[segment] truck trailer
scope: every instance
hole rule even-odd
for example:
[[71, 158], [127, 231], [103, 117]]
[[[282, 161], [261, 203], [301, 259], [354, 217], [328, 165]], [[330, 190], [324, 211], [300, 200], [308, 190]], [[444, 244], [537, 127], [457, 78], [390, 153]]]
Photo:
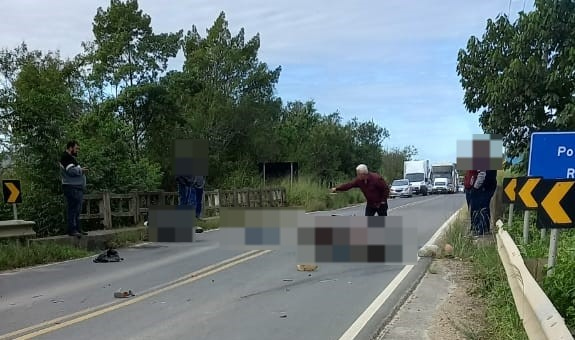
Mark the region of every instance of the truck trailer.
[[459, 176], [456, 167], [456, 163], [438, 163], [431, 166], [432, 176], [434, 178], [446, 178], [450, 187], [450, 193], [458, 192], [459, 182]]

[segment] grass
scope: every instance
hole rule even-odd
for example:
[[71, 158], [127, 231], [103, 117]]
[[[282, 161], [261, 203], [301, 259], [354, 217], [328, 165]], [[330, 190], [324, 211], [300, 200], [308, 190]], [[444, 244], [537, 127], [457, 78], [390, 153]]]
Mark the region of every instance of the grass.
[[[361, 203], [365, 201], [361, 191], [354, 189], [344, 193], [330, 194], [329, 188], [323, 187], [316, 181], [303, 177], [291, 184], [288, 178], [273, 184], [287, 188], [287, 205], [302, 207], [307, 212], [311, 211], [335, 209]], [[8, 241], [0, 245], [0, 270], [7, 270], [62, 261], [85, 257], [96, 253], [71, 246], [53, 243], [45, 244], [34, 244], [28, 247], [16, 242]], [[108, 246], [115, 248], [127, 247], [147, 240], [147, 235], [139, 231], [126, 231], [115, 235], [113, 239], [108, 242]], [[219, 228], [219, 217], [205, 219], [201, 221], [197, 221], [197, 225], [206, 230]]]
[[471, 339], [526, 340], [528, 339], [516, 309], [512, 294], [509, 287], [505, 271], [499, 257], [495, 243], [486, 243], [479, 245], [465, 235], [469, 225], [468, 214], [466, 212], [461, 214], [445, 236], [445, 241], [453, 246], [453, 256], [460, 258], [471, 266], [471, 270], [476, 286], [470, 293], [481, 298], [486, 303], [485, 328], [480, 334], [471, 334], [468, 327], [458, 326], [466, 329], [466, 338]]
[[29, 246], [22, 245], [18, 242], [4, 242], [0, 244], [0, 271], [8, 270], [26, 267], [35, 265], [39, 265], [68, 260], [89, 256], [95, 253], [71, 246], [55, 244], [33, 244]]
[[[567, 326], [571, 329], [575, 329], [575, 275], [572, 274], [575, 272], [575, 231], [574, 229], [560, 231], [558, 242], [557, 259], [554, 272], [552, 276], [546, 276], [540, 284], [543, 290], [565, 320]], [[550, 233], [548, 230], [543, 238], [541, 232], [536, 227], [536, 212], [531, 213], [529, 236], [529, 240], [528, 244], [523, 244], [523, 213], [517, 212], [514, 217], [511, 227], [505, 227], [517, 245], [522, 255], [526, 259], [539, 259], [548, 257], [550, 238]]]
[[335, 194], [330, 194], [330, 188], [321, 186], [318, 181], [305, 177], [300, 177], [299, 181], [290, 182], [289, 178], [278, 182], [278, 185], [286, 188], [288, 205], [293, 206], [302, 207], [306, 212], [324, 210], [331, 210], [365, 202], [363, 195], [359, 189], [352, 189], [346, 192], [342, 192]]

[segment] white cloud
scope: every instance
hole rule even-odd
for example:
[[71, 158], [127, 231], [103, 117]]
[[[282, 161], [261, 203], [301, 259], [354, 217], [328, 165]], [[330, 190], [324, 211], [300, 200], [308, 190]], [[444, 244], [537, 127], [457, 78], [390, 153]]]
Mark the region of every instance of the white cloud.
[[[152, 24], [156, 32], [189, 30], [194, 23], [203, 34], [221, 11], [225, 11], [233, 34], [244, 26], [247, 39], [260, 31], [262, 42], [259, 57], [272, 67], [283, 65], [278, 94], [287, 99], [315, 99], [320, 110], [327, 113], [340, 109], [347, 119], [355, 115], [363, 119], [373, 119], [390, 130], [392, 138], [389, 144], [399, 146], [413, 144], [428, 158], [455, 159], [456, 139], [467, 139], [474, 133], [481, 133], [477, 123], [477, 115], [467, 114], [462, 103], [462, 91], [455, 70], [457, 49], [463, 46], [470, 35], [481, 35], [487, 19], [509, 10], [515, 12], [523, 8], [523, 0], [506, 0], [463, 1], [459, 0], [387, 0], [383, 1], [363, 0], [350, 1], [258, 0], [176, 0], [166, 1], [140, 0], [141, 9], [152, 16]], [[0, 37], [3, 47], [14, 47], [24, 40], [33, 48], [48, 50], [60, 49], [65, 57], [81, 52], [81, 42], [92, 39], [92, 21], [98, 6], [108, 7], [109, 1], [101, 0], [90, 1], [66, 0], [51, 1], [29, 0], [0, 0]], [[181, 56], [170, 65], [180, 68]], [[528, 1], [525, 8], [530, 9], [532, 1]]]

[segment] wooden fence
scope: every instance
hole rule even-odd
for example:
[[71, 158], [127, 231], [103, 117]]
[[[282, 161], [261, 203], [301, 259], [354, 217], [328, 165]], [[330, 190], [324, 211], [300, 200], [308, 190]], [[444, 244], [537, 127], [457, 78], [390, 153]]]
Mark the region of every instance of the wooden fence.
[[[143, 222], [151, 205], [178, 205], [178, 192], [166, 192], [162, 191], [152, 192], [133, 192], [126, 194], [118, 194], [107, 192], [103, 192], [84, 195], [83, 211], [80, 218], [84, 220], [100, 220], [106, 229], [113, 228], [112, 217], [129, 217], [135, 225]], [[204, 191], [202, 213], [204, 217], [219, 216], [219, 207], [274, 207], [287, 206], [286, 188], [266, 188], [264, 189], [246, 189], [224, 190]]]

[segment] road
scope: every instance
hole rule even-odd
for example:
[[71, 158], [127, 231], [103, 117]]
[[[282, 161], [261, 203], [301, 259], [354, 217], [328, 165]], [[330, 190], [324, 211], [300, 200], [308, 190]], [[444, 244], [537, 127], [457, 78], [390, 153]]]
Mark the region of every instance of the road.
[[[378, 264], [321, 264], [318, 272], [296, 272], [296, 254], [285, 251], [255, 252], [251, 258], [243, 258], [211, 271], [196, 272], [246, 252], [218, 248], [218, 230], [198, 235], [198, 241], [191, 244], [152, 244], [118, 250], [125, 261], [118, 263], [93, 263], [91, 258], [71, 261], [0, 274], [0, 339], [73, 339], [96, 338], [127, 339], [202, 339], [210, 340], [231, 339], [339, 339], [352, 326], [362, 328], [370, 322], [371, 328], [381, 322], [374, 317], [370, 320], [371, 312], [364, 312], [405, 266]], [[462, 194], [391, 199], [389, 215], [402, 215], [404, 223], [419, 227], [418, 242], [421, 247], [451, 215], [463, 206], [464, 198]], [[115, 299], [112, 294], [120, 288], [133, 290], [137, 296], [125, 299]], [[342, 215], [363, 214], [364, 206], [340, 209], [335, 212]], [[379, 307], [377, 318], [384, 316], [394, 307], [390, 304]], [[317, 212], [316, 215], [330, 215], [334, 212]], [[406, 288], [400, 286], [395, 294]], [[366, 327], [365, 332], [376, 332]]]

